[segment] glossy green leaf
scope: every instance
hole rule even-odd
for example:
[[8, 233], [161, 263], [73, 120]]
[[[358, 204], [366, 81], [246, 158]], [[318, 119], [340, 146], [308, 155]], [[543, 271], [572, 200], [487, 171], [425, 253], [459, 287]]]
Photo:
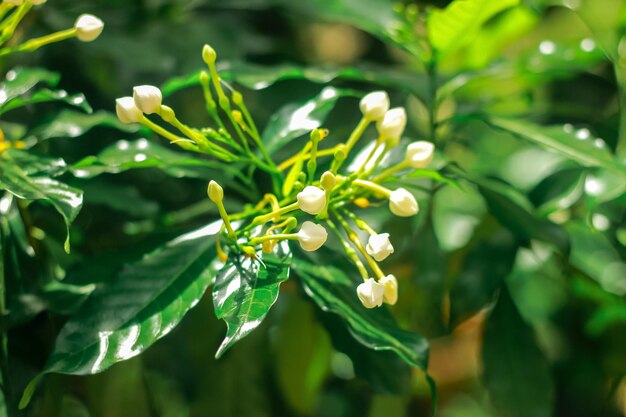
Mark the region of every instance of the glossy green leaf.
[[339, 99], [343, 97], [360, 97], [357, 92], [350, 90], [342, 90], [331, 87], [326, 87], [315, 97], [303, 103], [291, 104], [287, 105], [282, 108], [271, 117], [262, 135], [263, 141], [268, 152], [273, 153], [294, 139], [304, 135], [308, 135], [312, 130], [320, 127], [334, 107]]
[[547, 362], [535, 341], [535, 336], [532, 330], [522, 319], [507, 289], [503, 287], [496, 306], [489, 316], [486, 324], [482, 350], [483, 372], [483, 380], [489, 392], [490, 400], [501, 415], [513, 417], [549, 417], [553, 415], [554, 389]]
[[[413, 94], [422, 99], [428, 98], [428, 87], [425, 77], [418, 76], [415, 72], [400, 69], [375, 66], [371, 65], [340, 69], [336, 69], [320, 67], [302, 67], [288, 64], [273, 66], [265, 66], [254, 64], [238, 62], [228, 62], [220, 66], [220, 75], [223, 80], [234, 81], [248, 88], [257, 90], [267, 88], [280, 81], [287, 80], [305, 80], [316, 83], [326, 84], [334, 80], [346, 80], [370, 83], [388, 88], [393, 88]], [[195, 73], [188, 76], [178, 78], [174, 78], [164, 85], [162, 89], [164, 95], [169, 95], [181, 89], [199, 85], [199, 73]]]
[[103, 178], [95, 178], [80, 184], [81, 189], [85, 192], [85, 204], [98, 204], [106, 206], [134, 217], [143, 219], [153, 217], [159, 212], [159, 204], [144, 197], [135, 186], [109, 181]]
[[476, 243], [465, 257], [450, 292], [450, 323], [455, 325], [474, 314], [494, 301], [496, 292], [512, 270], [517, 251], [517, 244], [513, 235], [505, 230], [501, 230], [487, 238]]
[[73, 138], [81, 136], [93, 128], [99, 126], [107, 127], [126, 132], [137, 132], [139, 129], [138, 125], [132, 124], [124, 124], [119, 121], [115, 114], [103, 111], [99, 111], [91, 114], [87, 114], [68, 109], [61, 112], [53, 119], [49, 122], [39, 126], [28, 133], [28, 137], [33, 137], [40, 141], [55, 138]]
[[[113, 281], [97, 289], [60, 331], [53, 350], [42, 372], [81, 375], [102, 372], [117, 362], [129, 359], [139, 354], [175, 328], [189, 310], [196, 305], [211, 282], [213, 275], [209, 265], [214, 256], [215, 237], [223, 224], [219, 221], [179, 237], [147, 255], [141, 260], [124, 268]], [[21, 406], [26, 406], [28, 397], [25, 393]], [[32, 381], [29, 389], [31, 392], [36, 381]]]
[[618, 252], [613, 246], [607, 236], [602, 232], [593, 230], [588, 226], [581, 222], [576, 222], [572, 221], [566, 225], [566, 229], [570, 237], [572, 246], [570, 257], [570, 263], [599, 283], [604, 290], [610, 293], [620, 295], [626, 294], [626, 263], [623, 262]]
[[471, 42], [477, 34], [482, 25], [493, 16], [506, 9], [520, 4], [520, 0], [455, 0], [443, 10], [433, 10], [430, 14], [427, 21], [428, 35], [433, 47], [442, 53], [446, 53]]
[[216, 276], [213, 292], [213, 301], [216, 317], [225, 321], [227, 325], [226, 335], [216, 354], [216, 358], [220, 357], [237, 342], [258, 327], [278, 298], [281, 283], [289, 278], [291, 255], [287, 241], [283, 241], [275, 248], [275, 253], [258, 255], [260, 259], [255, 259], [245, 256], [231, 256]]
[[42, 175], [55, 177], [64, 173], [67, 171], [67, 166], [65, 161], [60, 158], [54, 158], [29, 150], [27, 151], [15, 149], [9, 149], [3, 154], [3, 158], [7, 159], [7, 162], [16, 164], [26, 175], [31, 176], [42, 176]]
[[387, 310], [383, 308], [368, 310], [360, 302], [356, 294], [356, 283], [346, 276], [343, 271], [328, 265], [314, 265], [304, 260], [296, 258], [294, 262], [294, 269], [300, 278], [307, 294], [322, 310], [339, 315], [347, 324], [352, 335], [361, 343], [367, 347], [379, 351], [392, 351], [409, 364], [426, 371], [428, 362], [428, 343], [426, 339], [417, 333], [404, 330], [399, 328]]
[[57, 85], [60, 79], [59, 75], [41, 68], [23, 68], [19, 67], [11, 70], [6, 74], [5, 79], [0, 85], [0, 109], [4, 110], [4, 106], [8, 106], [12, 100], [28, 92], [38, 84], [42, 83], [48, 86], [53, 87]]
[[553, 150], [585, 166], [592, 166], [599, 167], [609, 170], [626, 179], [626, 166], [618, 162], [609, 151], [605, 143], [602, 139], [594, 137], [588, 129], [574, 129], [571, 125], [557, 126], [542, 126], [521, 120], [490, 117], [486, 120], [490, 125], [504, 130], [514, 135], [539, 145]]
[[30, 176], [23, 170], [9, 159], [0, 158], [0, 188], [8, 191], [17, 197], [28, 200], [38, 200], [50, 203], [62, 216], [65, 221], [67, 232], [67, 237], [65, 243], [65, 250], [69, 253], [69, 228], [81, 209], [83, 201], [83, 195], [82, 191], [69, 186], [63, 183], [46, 176]]
[[120, 173], [131, 169], [148, 168], [157, 168], [174, 177], [187, 177], [207, 179], [213, 178], [218, 170], [239, 172], [235, 168], [221, 163], [200, 158], [181, 150], [169, 149], [157, 143], [142, 138], [134, 141], [122, 140], [104, 149], [96, 156], [89, 156], [74, 164], [71, 169], [75, 176], [82, 178], [90, 178], [105, 173]]
[[29, 105], [48, 102], [62, 102], [79, 108], [87, 113], [91, 113], [93, 110], [82, 93], [70, 95], [64, 90], [39, 89], [29, 96], [20, 96], [15, 98], [3, 106], [0, 107], [0, 115], [11, 110]]

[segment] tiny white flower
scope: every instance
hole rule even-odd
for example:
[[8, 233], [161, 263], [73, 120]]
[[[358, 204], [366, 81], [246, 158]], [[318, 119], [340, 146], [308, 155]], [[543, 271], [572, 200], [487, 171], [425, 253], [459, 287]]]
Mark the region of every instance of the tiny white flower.
[[389, 108], [389, 99], [387, 93], [383, 91], [377, 91], [368, 94], [361, 99], [360, 104], [360, 109], [364, 117], [370, 120], [376, 121], [381, 119], [385, 114]]
[[368, 254], [374, 257], [375, 260], [379, 262], [385, 259], [395, 251], [389, 239], [389, 233], [383, 233], [381, 234], [372, 234], [369, 239], [366, 248]]
[[385, 113], [382, 119], [377, 122], [377, 129], [381, 138], [391, 141], [393, 145], [397, 143], [402, 135], [406, 126], [407, 118], [405, 109], [401, 107], [397, 107], [389, 110]]
[[81, 41], [86, 42], [90, 42], [96, 39], [100, 35], [103, 30], [104, 24], [102, 20], [95, 16], [90, 14], [84, 14], [79, 16], [74, 25], [76, 32], [76, 37]]
[[381, 284], [374, 279], [370, 277], [368, 280], [361, 284], [357, 288], [357, 295], [364, 307], [370, 309], [376, 307], [380, 307], [382, 304], [385, 291], [385, 286]]
[[418, 204], [416, 200], [412, 194], [403, 188], [398, 188], [390, 193], [389, 201], [389, 205], [390, 211], [394, 214], [398, 216], [405, 217], [411, 216], [417, 214], [419, 209]]
[[393, 305], [397, 302], [398, 296], [398, 284], [397, 280], [394, 275], [390, 274], [380, 279], [378, 282], [384, 286], [384, 294], [383, 298], [385, 303]]
[[308, 251], [314, 251], [318, 249], [326, 242], [327, 238], [327, 233], [326, 229], [322, 226], [314, 223], [310, 221], [305, 221], [302, 225], [301, 229], [297, 233], [298, 240], [303, 250]]
[[151, 114], [159, 112], [162, 104], [162, 94], [160, 89], [154, 86], [147, 85], [133, 87], [133, 96], [135, 104], [144, 114]]
[[412, 143], [408, 145], [406, 153], [406, 160], [412, 167], [417, 168], [423, 168], [429, 165], [433, 159], [434, 153], [434, 144], [430, 142], [424, 141], [418, 141]]
[[316, 215], [322, 212], [326, 204], [326, 194], [323, 190], [318, 187], [314, 186], [306, 186], [301, 192], [297, 194], [297, 199], [300, 209], [305, 212], [314, 215]]
[[140, 109], [136, 107], [135, 103], [132, 97], [124, 97], [116, 99], [116, 111], [118, 118], [121, 122], [126, 124], [140, 122], [143, 116], [143, 114]]

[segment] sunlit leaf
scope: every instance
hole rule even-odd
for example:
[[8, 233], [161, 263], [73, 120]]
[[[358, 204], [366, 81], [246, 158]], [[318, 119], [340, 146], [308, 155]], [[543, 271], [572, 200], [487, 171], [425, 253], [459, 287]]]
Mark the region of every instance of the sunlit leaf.
[[56, 86], [61, 78], [58, 74], [41, 68], [23, 68], [19, 67], [11, 70], [6, 74], [5, 79], [0, 85], [0, 109], [4, 112], [4, 106], [8, 106], [12, 100], [24, 94], [36, 86], [37, 84], [42, 83], [50, 87]]
[[216, 354], [217, 359], [221, 356], [237, 342], [259, 326], [277, 299], [281, 283], [289, 278], [291, 255], [287, 242], [283, 241], [275, 248], [275, 253], [269, 254], [263, 253], [261, 260], [243, 256], [232, 255], [216, 276], [213, 292], [213, 300], [216, 317], [226, 322], [227, 326], [226, 335]]
[[93, 110], [82, 93], [70, 95], [64, 90], [57, 90], [41, 89], [28, 96], [19, 96], [9, 102], [0, 108], [0, 115], [11, 110], [29, 105], [48, 102], [62, 102], [79, 108], [87, 113], [91, 113]]
[[443, 53], [445, 53], [471, 42], [474, 38], [482, 25], [494, 15], [508, 8], [515, 6], [520, 3], [520, 0], [455, 0], [443, 10], [433, 10], [430, 14], [428, 20], [428, 36], [434, 48]]
[[292, 140], [309, 133], [313, 130], [321, 126], [325, 119], [335, 106], [338, 100], [343, 97], [360, 97], [357, 92], [350, 90], [343, 90], [327, 87], [321, 91], [319, 95], [303, 103], [291, 104], [285, 106], [272, 116], [262, 135], [263, 141], [269, 154], [273, 153]]

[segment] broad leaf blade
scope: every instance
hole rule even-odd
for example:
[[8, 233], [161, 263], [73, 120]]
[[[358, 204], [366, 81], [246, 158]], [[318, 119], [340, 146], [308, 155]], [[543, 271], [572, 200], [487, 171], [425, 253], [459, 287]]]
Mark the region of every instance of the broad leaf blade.
[[537, 345], [531, 328], [524, 322], [505, 287], [503, 287], [500, 297], [486, 324], [482, 353], [484, 372], [483, 376], [484, 382], [489, 391], [491, 402], [502, 415], [514, 417], [551, 417], [553, 407], [553, 384], [546, 360]]
[[218, 319], [223, 319], [227, 325], [226, 335], [216, 354], [216, 358], [220, 357], [233, 345], [259, 326], [278, 298], [280, 285], [283, 281], [288, 280], [291, 261], [291, 254], [287, 242], [283, 241], [272, 254], [263, 254], [262, 261], [244, 256], [231, 256], [216, 277], [213, 293], [213, 300], [215, 312]]
[[62, 102], [79, 108], [87, 113], [91, 113], [93, 110], [82, 93], [70, 95], [64, 90], [59, 90], [41, 89], [28, 96], [19, 96], [9, 102], [0, 108], [0, 115], [11, 110], [29, 105], [48, 102]]
[[209, 265], [214, 255], [214, 237], [221, 229], [221, 220], [200, 229], [181, 236], [146, 256], [142, 260], [123, 269], [111, 283], [98, 289], [63, 327], [57, 338], [54, 349], [43, 371], [70, 374], [91, 374], [101, 372], [117, 362], [131, 358], [141, 353], [156, 341], [171, 331], [191, 308], [199, 301], [213, 278]]
[[426, 371], [428, 363], [428, 343], [426, 339], [417, 333], [406, 331], [399, 328], [387, 310], [382, 308], [369, 310], [362, 306], [356, 294], [356, 285], [340, 270], [327, 265], [315, 265], [300, 259], [294, 259], [294, 269], [302, 280], [305, 291], [318, 305], [322, 310], [337, 314], [345, 320], [353, 336], [361, 343], [371, 349], [382, 351], [392, 351], [409, 364]]
[[626, 166], [618, 162], [608, 150], [603, 140], [594, 137], [587, 129], [574, 130], [570, 125], [563, 126], [541, 126], [525, 121], [493, 117], [489, 117], [486, 121], [490, 125], [504, 130], [514, 135], [555, 151], [585, 166], [591, 166], [600, 167], [611, 171], [626, 179]]
[[39, 141], [55, 138], [71, 138], [78, 137], [95, 127], [102, 126], [112, 128], [126, 132], [135, 132], [140, 129], [134, 124], [122, 124], [115, 115], [111, 113], [103, 111], [99, 111], [91, 114], [87, 114], [67, 109], [58, 114], [53, 120], [32, 130], [28, 135], [35, 138]]
[[3, 106], [7, 105], [14, 99], [29, 91], [39, 83], [43, 83], [53, 88], [58, 83], [60, 78], [58, 74], [46, 70], [41, 68], [23, 68], [19, 67], [13, 69], [8, 72], [4, 81], [0, 85], [0, 108], [4, 110]]

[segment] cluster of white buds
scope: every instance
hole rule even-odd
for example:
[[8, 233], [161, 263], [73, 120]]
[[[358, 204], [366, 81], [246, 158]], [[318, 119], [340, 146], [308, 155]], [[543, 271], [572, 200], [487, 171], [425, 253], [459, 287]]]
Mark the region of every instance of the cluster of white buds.
[[[267, 253], [272, 252], [280, 240], [297, 240], [302, 250], [309, 252], [318, 250], [327, 242], [329, 230], [334, 232], [348, 257], [357, 268], [364, 282], [356, 288], [357, 297], [366, 308], [380, 307], [383, 303], [394, 305], [398, 298], [398, 281], [394, 275], [384, 273], [378, 265], [395, 252], [389, 234], [377, 232], [348, 208], [351, 204], [363, 208], [370, 206], [370, 199], [385, 199], [392, 214], [403, 217], [414, 216], [420, 211], [416, 198], [405, 188], [388, 189], [385, 185], [398, 171], [425, 168], [433, 161], [434, 145], [426, 141], [416, 141], [407, 146], [404, 160], [380, 172], [376, 170], [389, 150], [399, 144], [407, 124], [407, 113], [403, 107], [390, 108], [389, 95], [383, 91], [375, 91], [364, 96], [358, 105], [363, 117], [347, 140], [329, 149], [317, 149], [329, 132], [324, 129], [314, 129], [304, 148], [278, 165], [269, 155], [240, 93], [231, 88], [225, 88], [216, 66], [217, 53], [207, 44], [203, 49], [202, 57], [209, 70], [202, 72], [199, 80], [203, 90], [207, 110], [216, 128], [193, 129], [178, 121], [172, 109], [162, 104], [163, 94], [157, 87], [146, 85], [134, 87], [132, 96], [117, 98], [116, 113], [122, 123], [140, 123], [185, 149], [209, 154], [228, 162], [251, 164], [271, 176], [274, 193], [266, 194], [255, 206], [248, 206], [240, 213], [229, 215], [223, 203], [224, 190], [213, 180], [207, 189], [209, 197], [217, 206], [227, 239], [218, 243], [218, 255], [225, 260], [228, 252], [257, 258], [260, 249]], [[357, 167], [342, 175], [341, 166], [369, 126], [375, 126], [378, 136], [366, 159], [353, 163]], [[156, 115], [182, 133], [182, 137], [151, 121], [146, 115]], [[319, 157], [333, 157], [329, 169], [320, 176], [317, 172]], [[240, 180], [249, 184], [253, 170], [241, 170]], [[353, 225], [368, 234], [368, 242], [362, 243]], [[236, 227], [231, 224], [232, 219], [238, 219]], [[223, 242], [229, 251], [221, 250]], [[308, 215], [316, 219], [302, 219]]]

